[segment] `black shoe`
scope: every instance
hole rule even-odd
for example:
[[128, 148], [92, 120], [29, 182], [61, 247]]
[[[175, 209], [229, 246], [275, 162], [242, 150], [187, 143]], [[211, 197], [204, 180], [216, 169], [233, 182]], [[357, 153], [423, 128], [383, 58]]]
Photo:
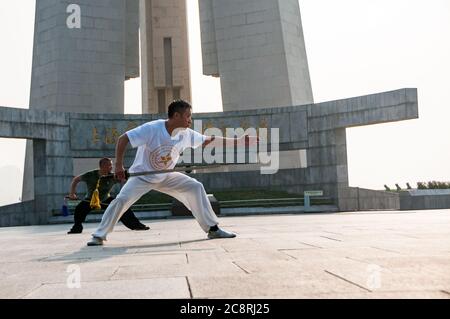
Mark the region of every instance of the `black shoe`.
[[151, 228], [143, 224], [140, 224], [136, 226], [132, 229], [136, 231], [141, 231], [148, 230]]
[[74, 227], [66, 234], [78, 234], [82, 233], [83, 228]]

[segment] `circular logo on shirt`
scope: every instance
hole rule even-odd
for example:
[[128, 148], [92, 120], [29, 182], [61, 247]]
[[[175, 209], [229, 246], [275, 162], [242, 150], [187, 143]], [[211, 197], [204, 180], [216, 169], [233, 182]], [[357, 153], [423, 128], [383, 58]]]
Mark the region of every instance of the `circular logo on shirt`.
[[163, 170], [167, 169], [174, 163], [173, 160], [176, 156], [176, 148], [171, 145], [162, 145], [151, 152], [149, 160], [152, 167], [156, 170]]

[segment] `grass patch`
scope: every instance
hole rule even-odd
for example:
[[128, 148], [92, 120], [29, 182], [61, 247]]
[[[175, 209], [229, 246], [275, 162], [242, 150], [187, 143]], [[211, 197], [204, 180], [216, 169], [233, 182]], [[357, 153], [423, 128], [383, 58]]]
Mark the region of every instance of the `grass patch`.
[[[278, 191], [263, 189], [257, 190], [222, 190], [211, 192], [219, 202], [238, 201], [243, 201], [238, 205], [246, 205], [251, 206], [264, 204], [265, 205], [280, 205], [280, 203], [270, 203], [270, 199], [293, 199], [290, 201], [286, 201], [285, 204], [290, 204], [303, 205], [303, 195], [289, 193], [285, 191]], [[156, 191], [151, 191], [142, 197], [136, 204], [140, 205], [147, 204], [166, 204], [171, 203], [173, 199], [169, 196]], [[311, 204], [316, 205], [329, 205], [334, 203], [328, 198], [322, 198], [318, 197], [311, 199]], [[253, 203], [244, 201], [254, 201], [257, 200], [262, 200], [259, 204], [255, 202]], [[233, 206], [235, 205], [230, 203], [222, 206]]]
[[[250, 190], [238, 190], [223, 190], [207, 193], [212, 193], [220, 203], [222, 208], [231, 207], [267, 207], [304, 205], [303, 195], [299, 194], [294, 194], [283, 191], [277, 191], [264, 189]], [[149, 211], [154, 210], [169, 209], [174, 199], [170, 196], [153, 190], [140, 198], [131, 208], [135, 211]], [[311, 205], [333, 205], [332, 199], [324, 197], [313, 197], [311, 200]], [[69, 202], [69, 209], [73, 211], [78, 201]], [[62, 213], [58, 210], [54, 210], [54, 215], [59, 215]], [[98, 211], [92, 211], [92, 213], [103, 213], [103, 209]], [[150, 207], [140, 206], [142, 205], [154, 205]]]
[[[245, 200], [265, 199], [286, 198], [298, 198], [303, 197], [298, 194], [292, 194], [282, 191], [258, 190], [224, 190], [212, 192], [218, 201]], [[143, 196], [136, 204], [156, 204], [171, 203], [173, 199], [169, 196], [165, 194], [155, 191], [151, 191]]]
[[258, 190], [237, 190], [229, 191], [223, 190], [225, 191], [220, 191], [212, 192], [218, 201], [243, 200], [265, 199], [286, 198], [296, 198], [303, 197], [298, 194], [292, 194], [282, 191]]

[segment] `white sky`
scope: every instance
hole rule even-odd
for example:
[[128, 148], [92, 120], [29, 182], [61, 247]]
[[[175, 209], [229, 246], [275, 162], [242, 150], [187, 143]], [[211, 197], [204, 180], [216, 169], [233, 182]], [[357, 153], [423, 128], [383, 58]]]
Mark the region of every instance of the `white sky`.
[[[378, 189], [383, 189], [384, 184], [393, 185], [399, 182], [403, 187], [407, 181], [413, 185], [418, 181], [450, 181], [450, 126], [448, 122], [450, 115], [450, 0], [300, 0], [300, 5], [315, 102], [320, 102], [415, 86], [419, 91], [419, 120], [350, 129], [347, 135], [350, 185]], [[30, 84], [35, 0], [12, 1], [0, 0], [0, 106], [28, 108]], [[187, 0], [188, 4], [192, 90], [192, 102], [196, 112], [221, 111], [220, 81], [202, 75], [197, 0]], [[3, 181], [0, 185], [0, 205], [18, 201], [21, 192], [24, 149], [23, 141], [0, 139], [0, 146], [3, 151], [0, 163], [0, 172]], [[140, 78], [126, 82], [126, 113], [140, 113]]]

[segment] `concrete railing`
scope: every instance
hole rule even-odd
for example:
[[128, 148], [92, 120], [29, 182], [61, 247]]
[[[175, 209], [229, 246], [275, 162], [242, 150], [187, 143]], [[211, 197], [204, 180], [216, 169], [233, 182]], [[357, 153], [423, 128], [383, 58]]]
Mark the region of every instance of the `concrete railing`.
[[438, 209], [450, 209], [450, 190], [412, 190], [410, 191], [404, 191], [400, 192], [400, 202], [401, 210], [415, 210]]
[[349, 187], [348, 189], [344, 191], [342, 195], [342, 199], [339, 207], [341, 211], [357, 211], [380, 210], [400, 210], [400, 197], [398, 193], [394, 193], [390, 192], [372, 190], [360, 188]]
[[[18, 203], [0, 207], [0, 227], [17, 226], [32, 225], [36, 223], [35, 205], [35, 201], [28, 201], [26, 202]], [[40, 216], [45, 219], [47, 218], [47, 214], [44, 214], [44, 216]]]

